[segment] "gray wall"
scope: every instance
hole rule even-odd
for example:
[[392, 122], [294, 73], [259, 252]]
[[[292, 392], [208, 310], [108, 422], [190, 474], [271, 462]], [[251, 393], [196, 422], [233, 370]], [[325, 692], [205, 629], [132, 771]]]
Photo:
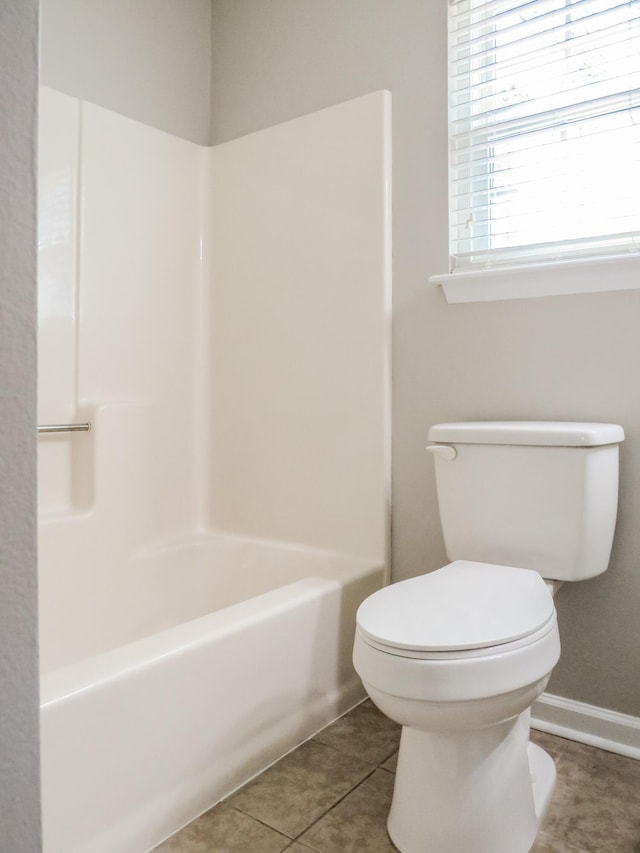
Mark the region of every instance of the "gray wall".
[[35, 184], [36, 152], [38, 9], [37, 0], [4, 0], [0, 5], [0, 198], [0, 404], [0, 846], [0, 850], [33, 853], [40, 849], [39, 751], [35, 503], [35, 389], [36, 221]]
[[85, 99], [160, 129], [205, 145], [209, 139], [210, 40], [210, 0], [41, 0], [41, 79], [43, 83], [73, 96]]
[[557, 601], [564, 652], [548, 689], [564, 696], [640, 716], [640, 565], [640, 394], [637, 387], [640, 364], [640, 291], [451, 306], [426, 279], [447, 269], [446, 0], [212, 0], [212, 141], [219, 142], [367, 92], [387, 87], [393, 93], [394, 199], [394, 335], [393, 574], [397, 580], [443, 564], [446, 559], [440, 534], [431, 461], [424, 452], [428, 425], [444, 420], [509, 418], [597, 420], [620, 422], [628, 433], [622, 452], [619, 522], [610, 571], [600, 578], [560, 590]]

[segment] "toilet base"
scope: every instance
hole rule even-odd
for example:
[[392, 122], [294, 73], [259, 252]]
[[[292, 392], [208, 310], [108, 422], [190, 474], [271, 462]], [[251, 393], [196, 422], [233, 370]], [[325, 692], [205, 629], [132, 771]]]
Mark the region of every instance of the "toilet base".
[[402, 732], [394, 792], [388, 823], [389, 835], [400, 853], [527, 853], [533, 844], [541, 821], [551, 798], [555, 782], [555, 767], [551, 758], [540, 748], [529, 742], [529, 713], [525, 713], [499, 724], [476, 730], [451, 733], [432, 733], [405, 726]]
[[541, 747], [529, 742], [528, 747], [528, 755], [533, 792], [534, 805], [539, 826], [545, 818], [555, 787], [556, 779], [556, 768], [553, 760]]

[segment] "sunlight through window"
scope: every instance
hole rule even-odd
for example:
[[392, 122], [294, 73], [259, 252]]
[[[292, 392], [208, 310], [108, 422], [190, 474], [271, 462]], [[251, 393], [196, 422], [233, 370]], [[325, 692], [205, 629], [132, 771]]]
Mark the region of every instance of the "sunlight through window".
[[450, 0], [450, 235], [452, 272], [575, 258], [611, 256], [640, 251], [640, 0]]

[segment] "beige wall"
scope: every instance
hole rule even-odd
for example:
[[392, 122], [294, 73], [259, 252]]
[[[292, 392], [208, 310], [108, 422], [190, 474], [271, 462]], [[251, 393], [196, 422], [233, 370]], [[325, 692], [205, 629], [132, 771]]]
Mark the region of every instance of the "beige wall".
[[427, 282], [429, 275], [447, 270], [446, 132], [446, 0], [212, 0], [212, 141], [219, 142], [379, 88], [389, 88], [393, 97], [394, 342], [393, 569], [396, 580], [442, 564], [445, 558], [438, 522], [432, 465], [424, 452], [428, 425], [448, 419], [507, 418], [598, 420], [621, 422], [628, 436], [622, 451], [619, 523], [610, 571], [600, 578], [561, 590], [557, 599], [564, 652], [548, 689], [553, 693], [640, 716], [640, 646], [636, 622], [640, 606], [640, 491], [640, 398], [637, 375], [640, 364], [640, 291], [451, 306]]
[[0, 850], [36, 853], [40, 848], [39, 769], [35, 515], [35, 391], [36, 203], [35, 194], [38, 10], [35, 0], [5, 0], [0, 5], [0, 197], [0, 319], [0, 682]]
[[41, 0], [41, 82], [65, 93], [100, 105], [160, 129], [205, 145], [209, 139], [210, 34], [210, 0]]

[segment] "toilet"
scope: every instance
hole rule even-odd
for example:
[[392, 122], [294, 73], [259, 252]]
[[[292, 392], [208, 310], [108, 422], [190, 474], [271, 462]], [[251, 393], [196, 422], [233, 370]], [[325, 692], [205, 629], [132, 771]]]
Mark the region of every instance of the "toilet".
[[374, 705], [402, 727], [394, 792], [387, 824], [390, 837], [401, 853], [528, 853], [555, 788], [555, 767], [550, 756], [529, 741], [530, 707], [545, 687], [561, 652], [553, 594], [560, 583], [589, 579], [607, 570], [617, 514], [618, 444], [624, 440], [623, 428], [612, 424], [557, 422], [475, 422], [432, 425], [427, 450], [434, 456], [439, 510], [449, 564], [439, 569], [383, 588], [366, 599], [358, 608], [353, 663]]

